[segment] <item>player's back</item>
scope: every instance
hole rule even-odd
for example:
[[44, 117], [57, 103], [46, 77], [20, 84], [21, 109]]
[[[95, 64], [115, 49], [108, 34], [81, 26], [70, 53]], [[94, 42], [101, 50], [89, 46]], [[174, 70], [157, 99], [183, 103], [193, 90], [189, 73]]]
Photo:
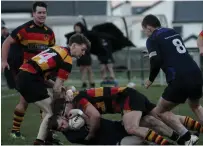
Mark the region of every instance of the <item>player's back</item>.
[[161, 65], [162, 70], [166, 73], [166, 77], [171, 78], [173, 78], [173, 75], [180, 76], [186, 75], [191, 75], [195, 72], [200, 72], [200, 70], [196, 63], [193, 59], [189, 54], [180, 35], [175, 31], [173, 29], [165, 28], [160, 28], [156, 30], [155, 31], [149, 39], [148, 38], [147, 45], [149, 45], [152, 47], [156, 47], [159, 52], [161, 61], [162, 62]]

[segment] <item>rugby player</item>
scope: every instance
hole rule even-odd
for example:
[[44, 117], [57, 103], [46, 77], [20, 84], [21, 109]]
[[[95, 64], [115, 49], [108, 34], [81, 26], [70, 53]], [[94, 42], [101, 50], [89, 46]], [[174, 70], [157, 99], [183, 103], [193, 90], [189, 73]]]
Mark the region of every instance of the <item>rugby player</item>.
[[[26, 103], [35, 103], [45, 114], [44, 118], [43, 118], [35, 144], [43, 143], [45, 139], [47, 131], [47, 122], [48, 118], [52, 115], [51, 107], [50, 106], [52, 99], [49, 97], [45, 83], [48, 82], [53, 88], [53, 98], [61, 97], [60, 96], [61, 89], [65, 80], [67, 80], [72, 68], [72, 57], [79, 57], [84, 55], [85, 51], [90, 47], [90, 43], [88, 39], [84, 36], [80, 34], [76, 34], [71, 37], [69, 43], [69, 48], [66, 48], [58, 46], [49, 47], [48, 49], [40, 53], [29, 60], [20, 67], [20, 71], [17, 76], [16, 85], [17, 89], [25, 99]], [[50, 74], [57, 77], [55, 82], [46, 79]]]
[[[109, 114], [120, 113], [123, 115], [123, 119], [124, 126], [128, 134], [133, 135], [140, 137], [145, 140], [153, 142], [157, 144], [169, 144], [169, 142], [161, 136], [154, 131], [144, 126], [140, 123], [140, 119], [144, 116], [150, 113], [150, 111], [156, 106], [149, 101], [146, 97], [137, 91], [133, 89], [124, 87], [102, 87], [100, 88], [92, 88], [84, 91], [76, 92], [74, 97], [67, 97], [67, 102], [72, 100], [72, 106], [70, 103], [65, 110], [65, 113], [72, 108], [81, 109], [90, 119], [90, 130], [87, 139], [94, 137], [95, 133], [99, 127], [100, 120], [101, 116], [100, 114]], [[160, 121], [154, 122], [158, 126], [150, 126], [154, 128], [158, 127], [156, 130], [165, 135], [169, 137], [174, 137], [174, 133], [177, 141], [177, 134], [172, 131], [172, 129], [170, 133], [170, 128]], [[61, 114], [62, 108], [61, 104], [65, 102], [57, 103], [57, 99], [52, 106], [53, 108], [54, 114]], [[140, 127], [146, 129], [146, 133], [140, 133]], [[136, 112], [141, 113], [138, 115], [130, 114]], [[139, 122], [137, 120], [140, 115]], [[137, 122], [137, 126], [133, 124]], [[158, 123], [162, 123], [159, 126]], [[130, 124], [130, 128], [128, 127]], [[68, 99], [73, 98], [70, 100]], [[70, 117], [71, 116], [65, 116]]]
[[[2, 49], [2, 71], [7, 70], [5, 71], [10, 70], [14, 75], [14, 79], [19, 71], [20, 64], [21, 66], [22, 62], [26, 62], [28, 60], [42, 51], [46, 50], [49, 47], [54, 45], [55, 43], [55, 37], [54, 33], [51, 28], [44, 24], [46, 19], [47, 13], [47, 7], [46, 3], [42, 2], [35, 2], [32, 7], [33, 15], [33, 20], [27, 22], [18, 27], [12, 31], [12, 32], [7, 38], [3, 44]], [[14, 138], [20, 138], [24, 139], [25, 138], [20, 132], [21, 123], [22, 123], [28, 104], [25, 100], [23, 96], [21, 96], [19, 102], [16, 106], [15, 110], [14, 111], [13, 126], [10, 135]], [[8, 61], [8, 52], [17, 52], [17, 51], [21, 53], [22, 49], [23, 51], [23, 55], [17, 55], [19, 56], [14, 55], [11, 57], [13, 57], [11, 61], [9, 61], [13, 63], [8, 64], [7, 59]], [[11, 48], [14, 49], [20, 49], [18, 50], [9, 50], [13, 43], [19, 46], [19, 48], [17, 47]], [[22, 61], [21, 60], [25, 60], [24, 61], [20, 62]]]
[[[81, 128], [76, 130], [73, 130], [69, 129], [68, 122], [69, 119], [63, 116], [57, 115], [53, 115], [49, 120], [49, 126], [48, 124], [49, 129], [59, 131], [61, 131], [66, 138], [69, 142], [77, 144], [92, 145], [114, 145], [118, 144], [125, 145], [130, 145], [143, 144], [144, 141], [138, 137], [129, 135], [125, 130], [121, 122], [122, 121], [113, 121], [102, 118], [100, 120], [100, 126], [95, 135], [91, 140], [86, 140], [87, 134], [88, 136], [89, 130], [88, 125], [86, 124]], [[81, 110], [77, 109], [73, 109], [68, 113], [76, 112], [81, 113], [81, 115], [85, 120], [87, 124], [88, 118]]]
[[[68, 111], [72, 108], [80, 108], [87, 114], [89, 118], [90, 118], [96, 115], [93, 114], [96, 113], [94, 108], [89, 107], [92, 103], [96, 109], [100, 111], [101, 115], [103, 111], [103, 113], [112, 113], [112, 110], [107, 110], [112, 108], [110, 104], [110, 98], [108, 102], [108, 106], [106, 101], [104, 107], [101, 111], [99, 104], [103, 101], [105, 97], [99, 96], [91, 96], [97, 94], [99, 87], [94, 90], [90, 89], [90, 91], [87, 91], [88, 95], [83, 93], [82, 94], [81, 98], [78, 99], [79, 104], [75, 103], [77, 105], [73, 107], [71, 107], [71, 105], [66, 103], [66, 101], [70, 101], [69, 97], [65, 99], [58, 99], [53, 102], [52, 106], [54, 114], [60, 116], [55, 116], [55, 120], [53, 117], [51, 121], [53, 127], [56, 127], [56, 119], [57, 117], [61, 119], [61, 115], [63, 115], [63, 119], [67, 118], [67, 119], [79, 114], [80, 115], [77, 111], [71, 110], [72, 112], [67, 115]], [[140, 123], [141, 126], [150, 128], [161, 134], [170, 138], [171, 140], [176, 141], [179, 136], [171, 129], [162, 122], [159, 120], [151, 116], [147, 115], [147, 116], [142, 117]], [[176, 115], [183, 124], [190, 130], [195, 131], [199, 133], [203, 133], [203, 126], [201, 126], [199, 122], [192, 119], [193, 118], [177, 115]], [[83, 102], [86, 98], [90, 104], [87, 105], [87, 102]], [[108, 91], [104, 96], [111, 98], [108, 94]], [[120, 110], [120, 105], [116, 105], [119, 107], [115, 107], [118, 109], [117, 112]], [[79, 98], [77, 97], [80, 93], [76, 93], [75, 98]], [[88, 108], [90, 109], [88, 111], [84, 109], [83, 108], [83, 107]], [[96, 101], [91, 100], [92, 97], [93, 99], [97, 98]], [[116, 90], [116, 88], [115, 87], [114, 90], [114, 94]], [[110, 89], [109, 87], [104, 89], [104, 90], [109, 88]], [[101, 92], [100, 95], [102, 94]], [[116, 97], [111, 97], [114, 98]], [[104, 108], [109, 108], [107, 109]], [[55, 122], [55, 126], [54, 125]]]
[[197, 45], [199, 49], [200, 55], [203, 56], [203, 30], [202, 30], [198, 37], [197, 44]]
[[150, 71], [149, 80], [146, 81], [145, 86], [147, 89], [152, 84], [158, 74], [161, 68], [166, 75], [166, 80], [168, 84], [156, 106], [153, 110], [154, 115], [160, 118], [172, 128], [181, 136], [180, 138], [181, 144], [189, 145], [194, 144], [198, 141], [198, 137], [193, 135], [181, 124], [179, 119], [170, 111], [179, 104], [184, 103], [188, 99], [189, 104], [192, 110], [198, 118], [200, 123], [203, 124], [203, 109], [200, 103], [200, 99], [202, 96], [202, 76], [200, 68], [198, 67], [196, 63], [188, 53], [186, 48], [180, 35], [172, 29], [166, 28], [161, 27], [161, 24], [157, 17], [153, 15], [146, 15], [142, 22], [142, 27], [144, 31], [148, 37], [146, 44], [149, 53], [150, 63]]

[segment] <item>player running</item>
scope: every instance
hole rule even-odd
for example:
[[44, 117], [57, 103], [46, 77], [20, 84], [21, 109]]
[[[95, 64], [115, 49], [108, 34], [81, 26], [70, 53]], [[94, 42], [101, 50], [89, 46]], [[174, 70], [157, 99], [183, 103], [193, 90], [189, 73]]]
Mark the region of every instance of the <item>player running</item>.
[[170, 111], [179, 104], [184, 103], [188, 98], [188, 102], [192, 110], [198, 118], [201, 124], [203, 124], [203, 109], [200, 103], [200, 99], [202, 96], [202, 76], [201, 71], [195, 62], [189, 54], [186, 48], [180, 35], [172, 29], [166, 28], [161, 27], [160, 22], [156, 16], [152, 15], [147, 15], [142, 22], [142, 26], [144, 31], [148, 37], [146, 44], [149, 53], [150, 63], [150, 71], [149, 80], [144, 84], [148, 89], [155, 79], [161, 68], [166, 76], [166, 80], [168, 84], [157, 105], [153, 112], [166, 123], [175, 130], [176, 130], [181, 137], [180, 138], [181, 144], [189, 145], [194, 144], [198, 141], [198, 137], [193, 135], [180, 123], [179, 119], [174, 116]]
[[[51, 47], [30, 59], [20, 67], [20, 71], [21, 70], [17, 76], [16, 86], [17, 89], [25, 99], [26, 103], [35, 103], [45, 114], [45, 115], [41, 124], [37, 138], [34, 144], [43, 143], [46, 136], [47, 122], [48, 118], [52, 115], [51, 107], [50, 106], [52, 99], [49, 97], [45, 83], [48, 82], [53, 88], [53, 97], [54, 99], [59, 97], [64, 81], [67, 80], [72, 68], [72, 57], [81, 57], [90, 46], [89, 40], [84, 36], [80, 34], [74, 34], [70, 39], [69, 44], [69, 48], [59, 47], [61, 46], [55, 46]], [[49, 74], [57, 77], [55, 82], [46, 79]]]

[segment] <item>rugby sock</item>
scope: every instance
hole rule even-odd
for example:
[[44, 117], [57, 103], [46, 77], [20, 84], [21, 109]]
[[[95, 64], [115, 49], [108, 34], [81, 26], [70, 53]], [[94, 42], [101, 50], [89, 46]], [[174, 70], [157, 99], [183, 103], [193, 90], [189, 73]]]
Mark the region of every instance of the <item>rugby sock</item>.
[[184, 135], [180, 136], [180, 137], [177, 141], [178, 144], [183, 145], [184, 145], [186, 141], [190, 140], [191, 136], [191, 134], [188, 130]]
[[156, 143], [156, 144], [161, 145], [168, 145], [171, 143], [166, 139], [164, 138], [160, 135], [159, 135], [154, 131], [150, 129], [149, 130], [147, 136], [146, 135], [145, 140]]
[[21, 111], [17, 109], [16, 108], [14, 112], [13, 123], [12, 132], [20, 131], [21, 124], [24, 118], [25, 112], [26, 111]]
[[190, 130], [200, 132], [198, 133], [203, 133], [203, 126], [197, 121], [196, 121], [193, 119], [187, 116], [185, 119], [184, 124], [184, 126]]
[[179, 136], [174, 130], [171, 136], [172, 137], [169, 137], [171, 140], [176, 141], [178, 140]]

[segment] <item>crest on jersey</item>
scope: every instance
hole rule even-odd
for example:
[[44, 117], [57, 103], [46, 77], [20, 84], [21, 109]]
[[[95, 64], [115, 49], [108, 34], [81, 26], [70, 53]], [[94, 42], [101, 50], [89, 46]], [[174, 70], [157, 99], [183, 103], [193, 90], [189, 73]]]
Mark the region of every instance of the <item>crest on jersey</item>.
[[49, 39], [49, 35], [45, 34], [44, 36], [44, 40], [48, 40]]

